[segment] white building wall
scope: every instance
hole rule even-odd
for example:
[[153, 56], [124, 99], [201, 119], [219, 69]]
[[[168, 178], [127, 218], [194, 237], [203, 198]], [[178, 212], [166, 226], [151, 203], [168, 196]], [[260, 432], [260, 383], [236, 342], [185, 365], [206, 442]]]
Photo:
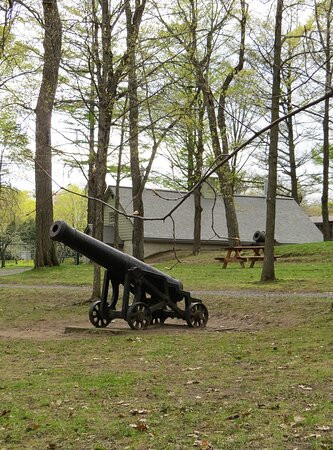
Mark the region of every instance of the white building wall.
[[[132, 235], [133, 225], [131, 221], [126, 217], [122, 215], [119, 215], [119, 236], [122, 241], [127, 241], [132, 239]], [[114, 221], [114, 211], [110, 208], [104, 207], [104, 225], [113, 225]], [[107, 201], [110, 205], [114, 207], [115, 203], [114, 199], [110, 196]], [[124, 211], [121, 206], [120, 205], [120, 210]]]
[[[172, 242], [145, 242], [144, 247], [144, 252], [145, 258], [156, 254], [165, 252], [172, 251], [174, 247]], [[191, 252], [194, 246], [190, 243], [176, 243], [176, 251], [185, 250]], [[221, 244], [212, 245], [202, 244], [200, 248], [204, 251], [213, 250], [217, 250], [221, 249]]]

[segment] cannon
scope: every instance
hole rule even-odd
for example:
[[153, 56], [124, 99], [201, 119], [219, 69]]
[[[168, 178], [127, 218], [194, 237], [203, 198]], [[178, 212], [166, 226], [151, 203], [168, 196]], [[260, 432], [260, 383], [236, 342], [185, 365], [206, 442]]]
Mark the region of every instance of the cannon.
[[[89, 320], [95, 327], [100, 328], [108, 326], [113, 319], [120, 318], [125, 320], [132, 329], [144, 329], [153, 324], [163, 324], [167, 318], [185, 319], [189, 327], [204, 327], [208, 320], [208, 310], [201, 300], [192, 298], [189, 292], [184, 291], [181, 281], [175, 279], [153, 267], [98, 240], [71, 227], [63, 221], [55, 221], [51, 227], [49, 234], [51, 239], [62, 243], [85, 256], [105, 269], [101, 299], [92, 303], [89, 312]], [[121, 290], [122, 292], [122, 304], [117, 306]], [[112, 293], [109, 293], [111, 283]]]
[[266, 238], [266, 236], [265, 231], [256, 231], [253, 236], [253, 240], [254, 242], [259, 244], [260, 243], [264, 243]]

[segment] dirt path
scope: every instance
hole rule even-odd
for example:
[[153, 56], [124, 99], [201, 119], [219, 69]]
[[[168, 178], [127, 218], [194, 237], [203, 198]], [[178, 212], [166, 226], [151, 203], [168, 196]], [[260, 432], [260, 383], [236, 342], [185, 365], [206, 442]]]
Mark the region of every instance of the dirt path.
[[30, 268], [25, 267], [26, 268], [17, 268], [11, 269], [1, 268], [0, 271], [0, 276], [5, 276], [9, 275], [18, 274], [32, 269], [29, 267]]
[[284, 292], [278, 291], [268, 291], [246, 290], [239, 290], [235, 291], [225, 290], [202, 290], [198, 291], [190, 291], [195, 296], [203, 296], [207, 295], [214, 296], [240, 297], [256, 297], [263, 298], [267, 297], [274, 298], [286, 297], [293, 298], [301, 297], [316, 298], [333, 298], [333, 292], [315, 292], [299, 291], [301, 292], [294, 291], [292, 292], [288, 291]]
[[[206, 328], [199, 330], [189, 328], [184, 321], [174, 320], [169, 319], [163, 327], [152, 326], [142, 332], [130, 329], [126, 321], [119, 319], [114, 320], [106, 329], [96, 329], [90, 323], [88, 317], [89, 305], [76, 311], [78, 315], [65, 319], [58, 314], [52, 319], [41, 316], [33, 321], [28, 318], [15, 326], [8, 326], [0, 330], [0, 338], [9, 339], [33, 339], [40, 340], [57, 339], [94, 338], [101, 336], [127, 335], [134, 339], [139, 335], [147, 335], [159, 333], [168, 334], [191, 332], [189, 333], [254, 332], [264, 329], [279, 326], [291, 327], [298, 324], [300, 318], [294, 309], [295, 303], [292, 299], [305, 299], [302, 303], [311, 302], [311, 305], [315, 305], [317, 299], [333, 299], [333, 292], [294, 292], [257, 291], [248, 289], [235, 291], [227, 290], [198, 290], [190, 291], [193, 297], [203, 299], [210, 312], [210, 317]], [[55, 285], [33, 285], [9, 284], [1, 283], [0, 288], [26, 290], [28, 298], [38, 299], [44, 295], [42, 290], [49, 291], [51, 300], [48, 310], [58, 307], [57, 300], [58, 296], [65, 299], [64, 307], [74, 306], [75, 292], [79, 291], [79, 297], [89, 297], [91, 286]], [[321, 307], [327, 310], [328, 305]], [[282, 301], [285, 306], [281, 309]], [[239, 298], [243, 302], [236, 302]], [[253, 299], [258, 299], [254, 303]]]
[[[290, 292], [290, 291], [283, 292], [279, 291], [262, 291], [246, 289], [241, 289], [237, 291], [225, 290], [211, 290], [208, 289], [204, 290], [191, 290], [191, 296], [200, 298], [208, 296], [219, 297], [245, 298], [249, 297], [266, 298], [297, 298], [301, 297], [316, 298], [333, 298], [333, 292], [319, 292], [297, 291]], [[78, 291], [76, 290], [89, 291], [91, 286], [80, 286], [57, 284], [44, 284], [46, 285], [33, 284], [0, 283], [0, 288], [28, 289], [41, 290], [46, 289], [65, 290]]]
[[[287, 297], [292, 298], [306, 297], [311, 298], [333, 298], [333, 292], [296, 291], [264, 291], [244, 289], [239, 290], [191, 290], [191, 295], [198, 298], [208, 296], [240, 297], [242, 298], [251, 297], [264, 298], [268, 297], [273, 298]], [[89, 286], [77, 285], [64, 285], [60, 284], [38, 285], [29, 284], [7, 283], [0, 283], [0, 288], [6, 288], [44, 290], [44, 289], [75, 290], [89, 291], [92, 288]]]

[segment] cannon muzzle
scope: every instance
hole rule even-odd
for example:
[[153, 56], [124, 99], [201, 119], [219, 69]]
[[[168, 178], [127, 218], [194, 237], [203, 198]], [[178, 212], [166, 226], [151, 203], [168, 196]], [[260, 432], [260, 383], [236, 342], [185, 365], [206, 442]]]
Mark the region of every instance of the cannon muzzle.
[[253, 241], [257, 243], [264, 243], [266, 238], [265, 231], [256, 231], [253, 236]]

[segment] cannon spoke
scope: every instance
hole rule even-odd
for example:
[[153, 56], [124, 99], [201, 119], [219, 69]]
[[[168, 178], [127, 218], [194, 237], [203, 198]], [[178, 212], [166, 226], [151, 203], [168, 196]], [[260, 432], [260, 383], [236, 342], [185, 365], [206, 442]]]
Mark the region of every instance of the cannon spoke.
[[166, 318], [165, 317], [163, 311], [159, 310], [161, 311], [157, 311], [152, 314], [152, 322], [150, 322], [154, 325], [163, 325], [165, 321]]
[[137, 302], [132, 304], [129, 308], [127, 314], [127, 321], [130, 327], [137, 330], [146, 328], [151, 324], [152, 318], [151, 312], [149, 308], [145, 303], [141, 302]]
[[100, 299], [91, 305], [89, 312], [89, 318], [91, 323], [97, 328], [103, 328], [107, 326], [111, 321], [111, 319], [107, 318], [101, 316], [100, 308], [101, 304], [101, 303]]
[[197, 302], [198, 303], [193, 303], [189, 305], [189, 306], [186, 310], [186, 318], [187, 324], [191, 327], [197, 327], [197, 328], [206, 326], [208, 319], [208, 311], [206, 307], [203, 303]]

